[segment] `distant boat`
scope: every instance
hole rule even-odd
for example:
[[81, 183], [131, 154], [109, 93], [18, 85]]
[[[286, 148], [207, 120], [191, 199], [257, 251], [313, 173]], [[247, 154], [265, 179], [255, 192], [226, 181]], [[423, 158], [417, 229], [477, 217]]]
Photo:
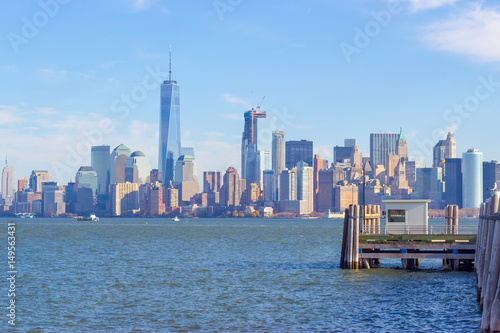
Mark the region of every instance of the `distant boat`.
[[177, 222], [181, 221], [180, 220], [176, 215], [172, 220], [172, 221]]
[[34, 218], [35, 216], [35, 214], [33, 213], [15, 213], [16, 216], [20, 218]]
[[82, 216], [78, 216], [77, 219], [79, 221], [99, 221], [99, 217], [98, 217], [94, 214], [89, 215], [91, 216], [86, 217]]
[[335, 219], [343, 219], [345, 215], [345, 213], [344, 212], [338, 213], [333, 213], [328, 210], [328, 211], [324, 216], [324, 218]]

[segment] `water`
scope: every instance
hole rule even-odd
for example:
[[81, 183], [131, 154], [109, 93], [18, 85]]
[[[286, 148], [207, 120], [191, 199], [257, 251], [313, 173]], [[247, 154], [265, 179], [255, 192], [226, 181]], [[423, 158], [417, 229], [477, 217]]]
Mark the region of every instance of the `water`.
[[[339, 269], [342, 220], [244, 219], [185, 219], [175, 223], [168, 219], [121, 219], [115, 218], [92, 222], [77, 222], [72, 219], [16, 219], [17, 257], [17, 317], [16, 332], [69, 332], [196, 331], [239, 331], [418, 332], [462, 332], [479, 331], [480, 313], [475, 298], [476, 292], [475, 273], [443, 271], [439, 261], [422, 260], [423, 271], [409, 272], [398, 269], [400, 262], [382, 260], [384, 268], [353, 271]], [[0, 331], [7, 331], [7, 282], [0, 284], [4, 312], [1, 316]], [[0, 219], [0, 226], [3, 230], [2, 248], [6, 248], [7, 222], [14, 220]]]

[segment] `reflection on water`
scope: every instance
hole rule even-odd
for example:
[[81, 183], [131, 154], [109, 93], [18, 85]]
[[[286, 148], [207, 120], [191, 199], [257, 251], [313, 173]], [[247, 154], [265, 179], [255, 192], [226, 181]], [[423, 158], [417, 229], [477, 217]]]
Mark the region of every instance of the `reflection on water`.
[[443, 271], [439, 261], [421, 260], [425, 270], [410, 272], [400, 270], [398, 261], [382, 261], [384, 268], [354, 271], [338, 269], [343, 221], [331, 220], [198, 219], [173, 222], [169, 219], [103, 219], [99, 222], [78, 223], [68, 219], [17, 220], [18, 290], [19, 315], [16, 329], [48, 332], [75, 331], [179, 331], [199, 330], [220, 331], [349, 331], [357, 332], [444, 331], [468, 332], [479, 330], [480, 314], [475, 299], [475, 274], [466, 272]]

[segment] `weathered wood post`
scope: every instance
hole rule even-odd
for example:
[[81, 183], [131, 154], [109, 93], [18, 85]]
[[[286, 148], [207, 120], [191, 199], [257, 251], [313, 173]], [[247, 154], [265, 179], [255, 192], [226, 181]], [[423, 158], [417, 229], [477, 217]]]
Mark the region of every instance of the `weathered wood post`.
[[363, 206], [357, 205], [353, 205], [353, 211], [354, 215], [353, 222], [354, 223], [353, 228], [354, 232], [353, 233], [353, 269], [358, 269], [359, 267], [359, 238], [360, 230], [359, 225], [360, 227], [360, 221], [362, 217], [361, 214], [361, 207]]
[[[492, 235], [491, 249], [490, 250], [491, 255], [489, 267], [484, 272], [486, 275], [484, 280], [483, 278], [483, 289], [484, 293], [483, 302], [483, 311], [481, 325], [481, 330], [489, 331], [490, 327], [490, 320], [492, 315], [491, 310], [493, 299], [497, 293], [497, 288], [499, 280], [500, 268], [500, 228], [495, 220], [488, 220], [491, 226], [489, 231]], [[499, 197], [495, 195], [489, 199], [490, 208], [487, 214], [490, 216], [494, 215], [498, 212], [499, 202]]]
[[347, 244], [348, 232], [349, 214], [349, 210], [345, 208], [344, 221], [343, 229], [342, 242], [341, 252], [340, 263], [340, 267], [343, 268], [347, 268]]
[[475, 262], [475, 266], [477, 281], [477, 300], [479, 303], [481, 299], [482, 285], [482, 269], [484, 257], [484, 249], [485, 229], [486, 231], [484, 217], [486, 214], [485, 212], [486, 208], [486, 204], [482, 203], [480, 207], [480, 216], [478, 224], [478, 230], [476, 243]]
[[458, 230], [459, 212], [459, 210], [458, 205], [453, 205], [452, 207], [453, 211], [453, 215], [452, 224], [454, 228], [454, 234], [458, 234], [459, 230]]
[[[483, 309], [485, 295], [488, 275], [490, 262], [491, 261], [492, 247], [494, 228], [494, 221], [489, 219], [485, 221], [487, 225], [487, 230], [485, 236], [486, 243], [485, 244], [484, 258], [482, 270], [482, 287], [480, 305], [481, 309]], [[491, 211], [492, 207], [491, 198], [486, 201], [486, 207], [485, 211], [486, 215], [491, 215]]]

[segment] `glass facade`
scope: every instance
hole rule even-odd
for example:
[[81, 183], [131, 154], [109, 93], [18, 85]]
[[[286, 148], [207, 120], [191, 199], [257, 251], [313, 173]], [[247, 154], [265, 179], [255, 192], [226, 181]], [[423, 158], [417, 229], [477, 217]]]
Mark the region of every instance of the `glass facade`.
[[302, 140], [300, 141], [286, 141], [286, 161], [285, 165], [287, 169], [291, 170], [293, 168], [301, 161], [303, 161], [309, 165], [307, 166], [313, 166], [313, 141]]
[[181, 148], [180, 127], [180, 87], [176, 81], [165, 81], [161, 86], [160, 122], [159, 135], [159, 164], [158, 168], [162, 174], [163, 183], [168, 184], [172, 181], [174, 181], [174, 167], [176, 162], [180, 155]]
[[108, 189], [110, 181], [110, 146], [93, 146], [91, 149], [91, 165], [94, 169], [97, 174], [97, 189], [99, 195], [105, 195], [108, 193]]
[[463, 153], [462, 163], [463, 181], [463, 197], [463, 208], [479, 208], [483, 200], [483, 154], [476, 149], [470, 149], [465, 153]]
[[391, 133], [371, 133], [370, 136], [370, 162], [373, 170], [379, 164], [384, 165], [385, 168], [388, 169], [388, 160], [390, 154], [396, 154], [397, 141], [399, 137], [399, 134]]

